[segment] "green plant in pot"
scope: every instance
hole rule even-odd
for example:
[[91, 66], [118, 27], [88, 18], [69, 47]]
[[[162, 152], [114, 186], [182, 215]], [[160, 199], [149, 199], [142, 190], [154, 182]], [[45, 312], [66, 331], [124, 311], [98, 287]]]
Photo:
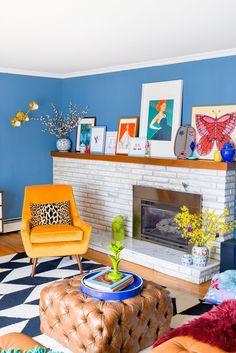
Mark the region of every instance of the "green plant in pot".
[[122, 278], [123, 276], [123, 274], [119, 272], [118, 267], [121, 259], [120, 256], [121, 251], [124, 249], [124, 244], [118, 241], [114, 242], [110, 242], [112, 243], [109, 245], [109, 251], [110, 249], [113, 253], [113, 255], [108, 255], [111, 260], [113, 267], [112, 273], [111, 271], [108, 275], [108, 276], [110, 280], [118, 280]]

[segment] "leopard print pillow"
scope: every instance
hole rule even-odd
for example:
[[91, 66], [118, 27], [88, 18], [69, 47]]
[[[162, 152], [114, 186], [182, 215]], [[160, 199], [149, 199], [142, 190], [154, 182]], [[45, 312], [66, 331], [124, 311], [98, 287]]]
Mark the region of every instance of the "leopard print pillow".
[[52, 203], [42, 204], [35, 204], [31, 203], [30, 205], [31, 217], [31, 226], [33, 227], [41, 225], [46, 225], [46, 224], [50, 225], [57, 224], [72, 224], [70, 214], [70, 201], [65, 201], [63, 202]]

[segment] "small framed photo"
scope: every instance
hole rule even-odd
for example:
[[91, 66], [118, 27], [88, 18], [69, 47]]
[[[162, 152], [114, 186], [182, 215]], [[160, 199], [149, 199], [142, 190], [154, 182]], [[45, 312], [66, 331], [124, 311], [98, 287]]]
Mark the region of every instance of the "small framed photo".
[[90, 150], [91, 153], [98, 154], [103, 154], [105, 150], [105, 143], [106, 131], [106, 127], [104, 126], [95, 126], [91, 128]]
[[86, 146], [90, 146], [91, 130], [92, 127], [96, 125], [96, 117], [85, 117], [87, 118], [83, 118], [81, 122], [77, 128], [76, 133], [76, 141], [75, 150], [76, 152], [80, 152], [80, 146], [82, 143]]
[[129, 147], [128, 155], [131, 156], [136, 156], [145, 157], [146, 153], [147, 138], [140, 138], [136, 137], [138, 138], [131, 138], [130, 142]]
[[116, 153], [119, 154], [128, 155], [130, 141], [132, 137], [137, 137], [138, 133], [138, 124], [139, 118], [137, 117], [125, 117], [119, 119], [118, 130], [117, 142], [116, 147]]
[[110, 155], [115, 155], [116, 147], [117, 136], [117, 132], [115, 131], [107, 131], [106, 134], [105, 152], [105, 154]]

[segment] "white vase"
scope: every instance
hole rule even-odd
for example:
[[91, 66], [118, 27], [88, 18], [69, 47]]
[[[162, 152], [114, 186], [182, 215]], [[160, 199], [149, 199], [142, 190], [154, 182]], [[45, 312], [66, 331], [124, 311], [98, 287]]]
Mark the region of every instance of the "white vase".
[[56, 146], [59, 152], [68, 152], [71, 148], [71, 140], [68, 138], [59, 138], [56, 143]]
[[204, 246], [193, 246], [192, 251], [193, 265], [197, 267], [206, 267], [208, 260], [209, 253], [209, 249]]

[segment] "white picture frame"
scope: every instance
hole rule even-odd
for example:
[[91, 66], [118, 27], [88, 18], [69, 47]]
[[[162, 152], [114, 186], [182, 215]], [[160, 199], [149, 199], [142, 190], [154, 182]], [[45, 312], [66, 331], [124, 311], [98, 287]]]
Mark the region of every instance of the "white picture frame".
[[142, 138], [136, 137], [138, 138], [131, 138], [129, 146], [129, 149], [128, 156], [145, 157], [146, 153], [147, 138]]
[[177, 131], [180, 126], [181, 121], [182, 99], [183, 80], [175, 80], [173, 81], [158, 82], [150, 83], [146, 83], [142, 85], [141, 113], [140, 116], [140, 137], [147, 138], [150, 143], [150, 156], [157, 157], [176, 158], [174, 152], [174, 143]]
[[117, 131], [107, 131], [106, 134], [105, 150], [105, 154], [108, 155], [115, 155], [116, 151], [117, 133]]
[[90, 150], [90, 153], [95, 154], [104, 154], [105, 148], [105, 142], [106, 130], [106, 126], [95, 126], [91, 128]]

